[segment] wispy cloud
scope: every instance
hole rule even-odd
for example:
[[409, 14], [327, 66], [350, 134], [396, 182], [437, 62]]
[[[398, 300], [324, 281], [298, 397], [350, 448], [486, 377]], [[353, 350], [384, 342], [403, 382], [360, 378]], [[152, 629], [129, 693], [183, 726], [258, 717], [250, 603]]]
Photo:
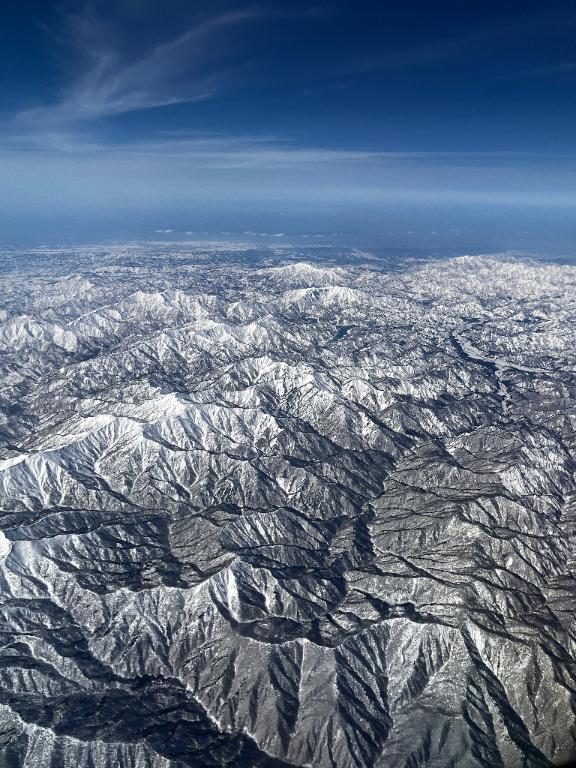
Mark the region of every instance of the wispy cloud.
[[576, 72], [576, 61], [567, 61], [560, 64], [553, 68], [555, 72]]
[[[553, 12], [546, 5], [545, 9], [528, 7], [503, 23], [499, 22], [497, 13], [489, 25], [473, 27], [464, 32], [460, 30], [458, 34], [425, 41], [419, 44], [395, 46], [378, 54], [359, 58], [358, 62], [348, 69], [354, 71], [376, 71], [408, 69], [443, 63], [450, 61], [469, 60], [488, 51], [507, 50], [511, 47], [527, 47], [543, 38], [543, 34], [557, 37], [559, 32], [565, 33], [574, 29], [574, 17], [565, 10]], [[557, 72], [572, 70], [572, 61], [566, 64], [554, 65], [549, 68]]]
[[79, 63], [75, 69], [78, 73], [63, 90], [59, 99], [50, 105], [29, 109], [19, 116], [21, 122], [49, 124], [62, 124], [170, 105], [209, 99], [227, 83], [234, 68], [227, 57], [231, 34], [243, 25], [262, 17], [263, 12], [257, 8], [245, 7], [203, 19], [171, 38], [149, 43], [139, 50], [133, 50], [111, 22], [103, 19], [90, 9], [64, 17], [67, 45]]

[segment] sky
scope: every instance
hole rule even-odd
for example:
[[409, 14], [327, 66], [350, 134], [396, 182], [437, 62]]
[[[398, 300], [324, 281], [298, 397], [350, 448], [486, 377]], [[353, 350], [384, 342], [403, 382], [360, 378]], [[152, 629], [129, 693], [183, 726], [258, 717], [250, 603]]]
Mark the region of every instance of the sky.
[[4, 6], [0, 39], [0, 239], [180, 235], [205, 231], [340, 232], [379, 238], [394, 245], [426, 244], [483, 246], [568, 248], [575, 240], [576, 178], [576, 2], [551, 0], [405, 0], [398, 2], [359, 0], [265, 0], [241, 3], [228, 0], [86, 0], [26, 0]]

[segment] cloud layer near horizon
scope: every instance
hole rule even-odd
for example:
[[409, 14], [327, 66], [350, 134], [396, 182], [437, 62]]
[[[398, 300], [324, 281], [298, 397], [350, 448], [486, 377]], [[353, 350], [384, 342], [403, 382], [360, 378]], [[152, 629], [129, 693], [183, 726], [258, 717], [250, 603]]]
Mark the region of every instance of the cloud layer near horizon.
[[0, 172], [3, 178], [4, 211], [29, 207], [32, 189], [35, 210], [81, 209], [86, 211], [123, 206], [127, 209], [177, 206], [195, 201], [232, 202], [260, 201], [371, 204], [396, 202], [453, 203], [554, 206], [569, 207], [576, 205], [576, 194], [573, 184], [575, 169], [571, 159], [514, 154], [434, 153], [395, 153], [299, 148], [278, 140], [183, 137], [118, 145], [81, 142], [68, 136], [53, 136], [50, 144], [13, 142], [0, 148]]

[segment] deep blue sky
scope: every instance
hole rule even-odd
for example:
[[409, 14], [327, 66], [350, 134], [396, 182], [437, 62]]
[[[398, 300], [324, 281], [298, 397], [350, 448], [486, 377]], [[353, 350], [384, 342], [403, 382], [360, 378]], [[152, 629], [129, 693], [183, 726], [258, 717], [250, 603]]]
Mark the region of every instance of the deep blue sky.
[[454, 231], [461, 214], [464, 228], [495, 227], [505, 245], [514, 245], [513, 233], [566, 231], [576, 204], [576, 3], [526, 0], [368, 2], [335, 0], [237, 3], [224, 1], [138, 0], [57, 2], [32, 0], [5, 7], [0, 32], [1, 122], [0, 131], [0, 227], [6, 237], [127, 232], [154, 233], [154, 229], [286, 227], [293, 230], [340, 226], [355, 231], [420, 227], [422, 237], [438, 228]]

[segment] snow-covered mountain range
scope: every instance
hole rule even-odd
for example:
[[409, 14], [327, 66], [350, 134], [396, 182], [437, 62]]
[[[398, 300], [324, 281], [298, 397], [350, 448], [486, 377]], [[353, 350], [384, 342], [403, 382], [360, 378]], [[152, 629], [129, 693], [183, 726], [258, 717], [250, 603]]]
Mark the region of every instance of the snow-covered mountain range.
[[576, 268], [504, 256], [462, 257], [390, 269], [373, 258], [346, 260], [326, 250], [207, 245], [129, 246], [34, 251], [11, 256], [2, 275], [0, 338], [0, 767], [67, 768], [290, 768], [537, 768], [565, 763], [576, 755], [576, 527]]

